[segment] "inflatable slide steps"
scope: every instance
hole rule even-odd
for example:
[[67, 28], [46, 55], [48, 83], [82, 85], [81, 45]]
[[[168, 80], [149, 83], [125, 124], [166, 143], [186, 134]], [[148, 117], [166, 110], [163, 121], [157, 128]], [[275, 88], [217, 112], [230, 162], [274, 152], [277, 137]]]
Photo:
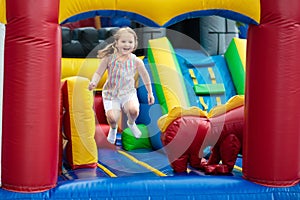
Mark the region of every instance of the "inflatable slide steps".
[[212, 56], [210, 57], [213, 61], [215, 64], [214, 72], [215, 70], [219, 75], [223, 84], [224, 84], [225, 90], [225, 102], [226, 102], [232, 97], [235, 95], [237, 95], [234, 84], [233, 83], [230, 71], [229, 70], [225, 59], [223, 55], [215, 55], [217, 56]]
[[216, 106], [223, 104], [234, 95], [236, 94], [231, 83], [232, 81], [225, 61], [223, 57], [214, 58], [209, 56], [202, 50], [178, 49], [174, 49], [166, 37], [155, 39], [149, 41], [148, 57], [153, 79], [157, 85], [155, 88], [158, 94], [159, 103], [162, 105], [165, 111], [164, 114], [173, 107], [179, 106], [184, 107], [195, 106], [207, 111]]
[[223, 56], [222, 55], [212, 56], [207, 55], [204, 50], [177, 49], [175, 49], [176, 54], [178, 58], [181, 68], [183, 74], [188, 86], [192, 88], [192, 90], [189, 90], [189, 94], [191, 105], [199, 107], [204, 110], [208, 111], [215, 106], [226, 103], [232, 96], [236, 95], [230, 72], [229, 72], [227, 64]]
[[187, 87], [192, 88], [188, 90], [191, 103], [191, 105], [199, 107], [203, 110], [208, 111], [213, 107], [217, 105], [223, 104], [226, 102], [225, 95], [225, 88], [223, 83], [222, 78], [216, 69], [214, 61], [202, 51], [198, 50], [180, 49], [175, 49], [176, 55], [177, 55], [185, 59], [180, 62], [180, 68], [184, 77], [186, 81]]

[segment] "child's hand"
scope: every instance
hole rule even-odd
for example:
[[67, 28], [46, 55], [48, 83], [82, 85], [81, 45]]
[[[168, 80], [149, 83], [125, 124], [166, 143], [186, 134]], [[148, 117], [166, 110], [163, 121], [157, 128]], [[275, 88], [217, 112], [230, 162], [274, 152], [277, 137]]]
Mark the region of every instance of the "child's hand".
[[148, 94], [148, 104], [150, 105], [154, 104], [155, 100], [155, 99], [152, 93]]
[[93, 90], [96, 86], [96, 85], [92, 80], [89, 84], [88, 88], [89, 90]]

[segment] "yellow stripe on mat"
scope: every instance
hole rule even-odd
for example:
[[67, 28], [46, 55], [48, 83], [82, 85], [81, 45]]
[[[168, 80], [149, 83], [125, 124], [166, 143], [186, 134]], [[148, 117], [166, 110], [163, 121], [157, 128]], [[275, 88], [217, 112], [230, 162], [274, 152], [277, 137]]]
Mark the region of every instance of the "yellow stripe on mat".
[[97, 166], [101, 169], [107, 174], [111, 177], [118, 177], [116, 175], [104, 166], [102, 164], [98, 163], [97, 162]]
[[238, 170], [238, 171], [242, 172], [242, 168], [236, 165], [234, 165], [234, 169]]
[[118, 154], [119, 153], [127, 157], [128, 158], [132, 161], [142, 166], [156, 174], [156, 175], [161, 176], [167, 176], [166, 174], [160, 171], [144, 162], [137, 160], [136, 158], [125, 152], [120, 150], [118, 150]]
[[[242, 172], [242, 168], [236, 165], [234, 165], [234, 169], [238, 171]], [[187, 167], [187, 171], [189, 174], [192, 170], [188, 168]]]

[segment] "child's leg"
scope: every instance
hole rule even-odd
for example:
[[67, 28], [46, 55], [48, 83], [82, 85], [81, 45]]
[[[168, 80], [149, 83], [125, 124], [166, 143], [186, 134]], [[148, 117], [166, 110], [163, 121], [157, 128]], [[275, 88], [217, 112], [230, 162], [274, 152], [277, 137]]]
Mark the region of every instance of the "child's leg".
[[107, 115], [107, 120], [110, 126], [110, 129], [108, 134], [107, 139], [110, 143], [114, 144], [116, 140], [116, 136], [118, 127], [118, 123], [120, 116], [120, 110], [109, 110], [108, 112], [107, 110], [106, 117]]
[[137, 102], [133, 100], [131, 100], [126, 103], [125, 103], [124, 107], [124, 111], [128, 118], [128, 122], [131, 124], [135, 123], [135, 121], [137, 118], [139, 114], [139, 104], [135, 103]]
[[107, 120], [111, 128], [117, 128], [119, 119], [120, 117], [120, 112], [122, 111], [118, 110], [110, 110], [106, 112], [106, 114]]
[[121, 109], [120, 107], [120, 103], [117, 101], [105, 100], [104, 98], [103, 102], [104, 104], [104, 108], [106, 112], [106, 117], [108, 122], [110, 126], [110, 129], [108, 134], [107, 139], [110, 143], [114, 144], [116, 140], [116, 136], [118, 127], [118, 123], [120, 116]]
[[142, 134], [138, 128], [135, 123], [135, 121], [137, 118], [139, 114], [139, 103], [137, 98], [136, 95], [135, 96], [131, 98], [125, 103], [123, 107], [124, 111], [128, 118], [127, 124], [129, 128], [130, 128], [136, 138], [140, 138]]

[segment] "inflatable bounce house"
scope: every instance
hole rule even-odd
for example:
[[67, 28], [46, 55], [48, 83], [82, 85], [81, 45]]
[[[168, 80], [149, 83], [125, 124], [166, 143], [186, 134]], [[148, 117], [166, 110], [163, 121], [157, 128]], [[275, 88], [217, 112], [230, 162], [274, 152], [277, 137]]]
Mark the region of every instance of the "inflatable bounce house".
[[[300, 4], [298, 0], [285, 1], [279, 0], [193, 0], [186, 2], [175, 0], [145, 0], [141, 1], [129, 0], [44, 0], [38, 1], [0, 0], [0, 46], [1, 114], [1, 180], [0, 199], [204, 199], [300, 199], [300, 159], [299, 121], [300, 117], [300, 73], [298, 52], [300, 44]], [[156, 104], [148, 106], [145, 88], [137, 76], [136, 80], [137, 92], [140, 103], [140, 114], [136, 122], [143, 136], [137, 140], [126, 126], [126, 115], [120, 120], [116, 144], [112, 146], [106, 139], [109, 128], [104, 112], [101, 91], [107, 75], [105, 74], [94, 91], [88, 91], [88, 84], [100, 61], [95, 53], [110, 43], [115, 32], [120, 26], [129, 26], [136, 30], [139, 37], [139, 47], [136, 54], [142, 58], [151, 77]]]

